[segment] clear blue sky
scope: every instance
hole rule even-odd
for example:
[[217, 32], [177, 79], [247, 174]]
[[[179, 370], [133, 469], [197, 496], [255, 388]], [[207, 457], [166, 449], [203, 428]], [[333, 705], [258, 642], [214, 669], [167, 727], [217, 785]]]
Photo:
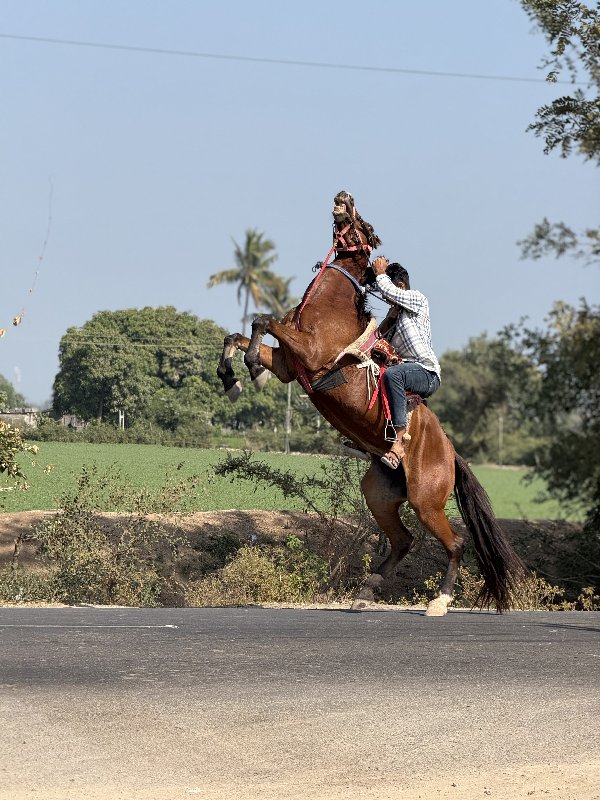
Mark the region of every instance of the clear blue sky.
[[[340, 69], [141, 52], [0, 38], [0, 265], [0, 326], [8, 329], [0, 344], [0, 371], [34, 405], [48, 401], [58, 365], [58, 344], [68, 327], [83, 325], [97, 311], [169, 304], [238, 331], [240, 314], [232, 286], [206, 290], [208, 275], [232, 265], [233, 238], [242, 243], [246, 228], [258, 228], [277, 244], [279, 273], [294, 277], [291, 290], [299, 296], [312, 277], [311, 268], [329, 250], [332, 198], [342, 187], [354, 194], [358, 209], [384, 240], [380, 252], [408, 267], [414, 286], [429, 296], [435, 349], [439, 355], [527, 316], [531, 324], [540, 327], [555, 300], [599, 302], [599, 269], [568, 260], [521, 261], [517, 244], [544, 216], [580, 227], [596, 225], [600, 194], [597, 170], [577, 157], [544, 156], [542, 142], [525, 131], [538, 107], [562, 90], [544, 83], [540, 65], [547, 48], [516, 0], [473, 0], [304, 2], [163, 0], [0, 0], [0, 33], [239, 57], [538, 79], [531, 82], [384, 71]], [[21, 326], [9, 324], [24, 307]], [[43, 252], [51, 208], [49, 238]]]

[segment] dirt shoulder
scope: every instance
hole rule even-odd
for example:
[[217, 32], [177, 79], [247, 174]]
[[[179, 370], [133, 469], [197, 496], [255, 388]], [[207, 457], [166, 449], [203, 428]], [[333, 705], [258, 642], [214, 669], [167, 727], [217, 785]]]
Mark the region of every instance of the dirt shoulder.
[[[178, 579], [185, 582], [219, 567], [243, 543], [278, 543], [292, 535], [300, 537], [313, 551], [326, 558], [330, 557], [328, 537], [317, 515], [286, 511], [233, 510], [165, 515], [158, 518], [164, 526], [186, 542], [180, 554]], [[600, 563], [600, 541], [582, 538], [580, 525], [562, 521], [500, 519], [499, 523], [508, 539], [528, 565], [551, 584], [563, 586], [574, 600], [581, 587], [598, 583], [594, 565]], [[39, 570], [44, 568], [37, 556], [36, 526], [57, 512], [30, 511], [13, 513], [0, 513], [0, 568], [11, 565], [17, 548], [19, 566], [27, 570]], [[416, 536], [414, 548], [403, 563], [400, 577], [389, 586], [389, 596], [411, 597], [414, 589], [422, 589], [424, 580], [446, 567], [446, 558], [439, 544], [432, 536]], [[355, 554], [357, 572], [364, 570], [360, 557], [367, 551], [372, 556], [374, 567], [378, 562], [377, 547], [379, 538], [374, 534], [361, 551]], [[98, 514], [98, 520], [108, 528], [116, 525], [121, 514]], [[451, 524], [464, 532], [467, 545], [470, 541], [461, 519], [454, 519]]]

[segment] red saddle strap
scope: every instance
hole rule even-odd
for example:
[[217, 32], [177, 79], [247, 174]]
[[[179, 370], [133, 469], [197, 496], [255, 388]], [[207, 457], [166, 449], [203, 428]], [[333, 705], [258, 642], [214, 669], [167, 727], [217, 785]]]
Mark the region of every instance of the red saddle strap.
[[368, 408], [370, 411], [374, 405], [381, 388], [381, 400], [383, 407], [386, 421], [391, 421], [391, 415], [387, 393], [383, 379], [386, 368], [385, 366], [380, 366], [379, 376], [375, 390], [371, 398]]

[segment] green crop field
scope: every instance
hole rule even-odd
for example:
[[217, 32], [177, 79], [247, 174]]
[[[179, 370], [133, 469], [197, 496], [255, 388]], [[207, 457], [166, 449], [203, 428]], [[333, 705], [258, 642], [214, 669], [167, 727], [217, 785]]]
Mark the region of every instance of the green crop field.
[[[168, 475], [179, 479], [191, 476], [201, 476], [201, 481], [189, 505], [196, 511], [233, 509], [302, 510], [299, 501], [284, 498], [276, 489], [243, 481], [211, 476], [213, 466], [226, 457], [223, 450], [184, 449], [147, 445], [64, 443], [41, 442], [36, 465], [23, 461], [24, 468], [30, 487], [27, 491], [0, 492], [0, 512], [56, 509], [60, 504], [60, 499], [67, 492], [72, 491], [83, 468], [95, 465], [100, 472], [119, 472], [124, 482], [136, 487], [155, 491], [164, 485]], [[529, 484], [523, 482], [528, 470], [487, 466], [473, 466], [474, 472], [489, 494], [496, 514], [500, 518], [533, 519], [558, 519], [567, 517], [556, 501], [537, 502], [536, 498], [543, 493], [544, 484], [538, 479]], [[274, 468], [293, 471], [297, 475], [319, 475], [329, 462], [329, 457], [309, 455], [272, 453], [257, 453], [254, 457]], [[364, 463], [357, 461], [357, 471]]]

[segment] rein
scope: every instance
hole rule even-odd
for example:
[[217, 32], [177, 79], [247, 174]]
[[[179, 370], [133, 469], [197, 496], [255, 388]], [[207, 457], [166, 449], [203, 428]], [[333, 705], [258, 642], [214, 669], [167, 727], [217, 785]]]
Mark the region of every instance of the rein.
[[343, 240], [344, 235], [347, 233], [351, 226], [350, 222], [343, 230], [336, 235], [332, 247], [327, 255], [325, 260], [321, 265], [318, 274], [314, 280], [309, 290], [305, 296], [299, 309], [294, 322], [296, 330], [300, 330], [300, 320], [302, 312], [307, 303], [314, 291], [318, 283], [323, 276], [328, 264], [329, 259], [336, 249], [339, 240]]
[[341, 251], [346, 252], [355, 252], [361, 250], [371, 253], [372, 247], [367, 243], [362, 243], [352, 246], [348, 244], [345, 237], [349, 230], [355, 228], [355, 223], [353, 219], [340, 231], [335, 231], [335, 222], [334, 225], [334, 242], [324, 261], [320, 265], [319, 271], [310, 288], [303, 300], [299, 308], [295, 317], [294, 324], [296, 329], [300, 330], [300, 324], [301, 314], [313, 293], [317, 285], [323, 276], [327, 268], [333, 268], [345, 275], [354, 285], [360, 293], [364, 295], [368, 290], [364, 287], [345, 269], [337, 265], [328, 263], [333, 253]]

